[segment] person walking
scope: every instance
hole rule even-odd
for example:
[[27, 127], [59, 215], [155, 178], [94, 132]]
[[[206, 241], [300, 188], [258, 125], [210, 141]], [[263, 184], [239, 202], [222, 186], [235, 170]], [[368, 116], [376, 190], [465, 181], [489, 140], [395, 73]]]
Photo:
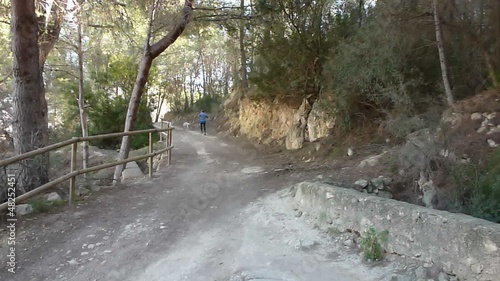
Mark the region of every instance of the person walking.
[[208, 116], [202, 109], [199, 115], [200, 120], [200, 124], [201, 134], [202, 132], [205, 136], [206, 134], [206, 121], [208, 117]]

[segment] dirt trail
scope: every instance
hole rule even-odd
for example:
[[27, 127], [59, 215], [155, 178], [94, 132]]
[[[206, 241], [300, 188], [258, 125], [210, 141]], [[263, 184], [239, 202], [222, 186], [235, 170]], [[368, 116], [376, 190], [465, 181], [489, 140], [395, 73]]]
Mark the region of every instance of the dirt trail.
[[187, 280], [199, 281], [288, 280], [320, 281], [327, 280], [391, 280], [391, 276], [403, 266], [395, 263], [387, 263], [371, 266], [362, 263], [360, 255], [335, 242], [328, 236], [319, 232], [301, 218], [295, 218], [287, 188], [298, 181], [314, 179], [317, 175], [313, 171], [298, 173], [274, 172], [274, 164], [262, 161], [255, 150], [242, 148], [213, 136], [204, 136], [195, 131], [178, 129], [174, 133], [173, 165], [155, 173], [154, 178], [125, 183], [117, 187], [105, 189], [87, 199], [83, 205], [64, 209], [55, 214], [26, 219], [19, 223], [17, 251], [19, 268], [15, 274], [6, 273], [6, 245], [2, 244], [0, 250], [0, 280], [164, 280], [168, 281]]

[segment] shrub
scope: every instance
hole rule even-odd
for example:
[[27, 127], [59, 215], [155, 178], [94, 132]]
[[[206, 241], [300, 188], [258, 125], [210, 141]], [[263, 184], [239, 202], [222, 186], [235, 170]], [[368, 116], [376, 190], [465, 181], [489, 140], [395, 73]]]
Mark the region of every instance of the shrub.
[[480, 163], [476, 165], [469, 164], [465, 165], [463, 164], [453, 167], [452, 175], [455, 184], [458, 188], [453, 208], [453, 210], [494, 222], [500, 223], [500, 150], [498, 147], [484, 163]]
[[220, 103], [220, 102], [217, 97], [213, 97], [209, 95], [205, 95], [199, 99], [194, 103], [194, 106], [197, 111], [203, 110], [208, 113], [213, 112], [216, 110]]
[[32, 200], [28, 200], [28, 204], [30, 204], [31, 205], [33, 209], [33, 213], [45, 213], [50, 212], [57, 208], [58, 207], [63, 205], [65, 201], [49, 201], [41, 199], [30, 199]]
[[365, 260], [377, 261], [382, 259], [384, 250], [381, 244], [388, 242], [388, 229], [381, 232], [377, 232], [373, 227], [370, 227], [364, 234], [360, 241], [360, 246], [363, 251]]

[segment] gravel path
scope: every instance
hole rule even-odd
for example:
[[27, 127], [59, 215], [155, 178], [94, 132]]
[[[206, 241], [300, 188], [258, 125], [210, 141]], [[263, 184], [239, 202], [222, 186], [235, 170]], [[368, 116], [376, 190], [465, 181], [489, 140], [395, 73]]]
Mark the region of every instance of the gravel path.
[[[17, 250], [18, 268], [16, 274], [6, 273], [6, 244], [2, 242], [0, 250], [0, 280], [107, 280], [162, 280], [171, 281], [184, 280], [203, 281], [228, 280], [232, 281], [255, 280], [299, 280], [310, 281], [391, 280], [391, 275], [403, 266], [396, 263], [386, 263], [375, 266], [363, 263], [358, 253], [336, 242], [334, 238], [316, 230], [302, 218], [294, 216], [288, 187], [302, 180], [309, 180], [317, 176], [314, 172], [275, 172], [276, 167], [259, 159], [258, 153], [248, 148], [242, 148], [213, 136], [204, 136], [195, 131], [177, 129], [174, 133], [173, 165], [156, 172], [154, 178], [124, 183], [116, 187], [104, 189], [88, 198], [79, 206], [62, 208], [59, 213], [25, 219], [19, 223]], [[3, 242], [6, 232], [0, 233]]]

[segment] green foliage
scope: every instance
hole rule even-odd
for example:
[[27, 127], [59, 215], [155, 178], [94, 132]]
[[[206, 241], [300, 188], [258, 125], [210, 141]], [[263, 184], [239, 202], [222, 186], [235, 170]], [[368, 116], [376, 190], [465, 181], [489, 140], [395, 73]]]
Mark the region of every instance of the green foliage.
[[60, 201], [48, 201], [43, 199], [37, 198], [33, 198], [35, 199], [29, 199], [27, 203], [31, 205], [33, 209], [33, 213], [47, 213], [52, 211], [63, 205], [64, 205], [64, 201], [58, 200]]
[[[89, 106], [88, 115], [90, 123], [89, 124], [89, 135], [95, 135], [122, 132], [125, 122], [129, 101], [129, 99], [123, 96], [119, 96], [112, 98], [103, 93], [98, 93], [89, 95]], [[135, 124], [134, 130], [151, 129], [152, 119], [151, 121], [150, 110], [145, 101], [141, 101], [138, 111], [137, 117]], [[109, 148], [116, 149], [121, 143], [121, 138], [110, 138], [108, 139], [104, 139], [92, 141], [91, 144], [102, 148]], [[148, 134], [133, 135], [131, 146], [134, 150], [145, 146], [148, 144]]]
[[455, 203], [455, 210], [461, 212], [480, 218], [494, 222], [500, 223], [500, 150], [498, 147], [485, 162], [478, 165], [466, 165], [460, 164], [454, 167], [453, 174], [454, 183], [459, 189]]
[[363, 251], [365, 260], [377, 261], [382, 259], [384, 250], [381, 244], [388, 242], [388, 229], [381, 232], [377, 232], [373, 227], [370, 227], [364, 234], [360, 241], [360, 246]]
[[[133, 88], [137, 71], [137, 64], [134, 60], [127, 57], [113, 56], [108, 66], [96, 67], [84, 85], [85, 102], [88, 124], [88, 135], [95, 135], [122, 132], [124, 127], [131, 92]], [[52, 85], [53, 93], [49, 93], [58, 109], [58, 114], [54, 114], [54, 123], [61, 124], [53, 129], [52, 141], [59, 141], [68, 139], [74, 136], [82, 136], [79, 112], [77, 101], [78, 93], [78, 84], [76, 80], [56, 76]], [[146, 94], [141, 101], [133, 130], [152, 129], [151, 111]], [[116, 149], [121, 143], [121, 137], [91, 141], [91, 145], [103, 148]], [[146, 146], [149, 142], [147, 134], [132, 136], [131, 148], [136, 149]]]
[[293, 1], [283, 1], [261, 0], [256, 3], [256, 11], [263, 16], [263, 22], [261, 26], [257, 27], [262, 35], [258, 37], [255, 60], [250, 75], [250, 80], [258, 89], [257, 93], [264, 93], [256, 98], [275, 98], [297, 100], [309, 96], [317, 96], [321, 87], [322, 75], [321, 70], [329, 51], [342, 35], [345, 26], [344, 22], [348, 21], [349, 16], [335, 15], [330, 12], [333, 4], [332, 2], [322, 0], [315, 2], [305, 0]]
[[336, 160], [346, 155], [347, 149], [345, 146], [332, 146], [332, 148], [330, 150], [330, 157], [332, 160]]
[[327, 86], [334, 95], [335, 105], [336, 110], [342, 115], [352, 116], [356, 112], [361, 111], [365, 108], [382, 112], [394, 112], [407, 115], [415, 110], [415, 106], [425, 98], [431, 98], [425, 90], [425, 85], [423, 71], [417, 63], [411, 61], [416, 42], [410, 40], [409, 35], [399, 32], [395, 29], [388, 26], [381, 26], [376, 20], [372, 20], [358, 30], [356, 34], [349, 39], [342, 42], [324, 69], [329, 75], [326, 81]]
[[194, 106], [197, 111], [199, 111], [203, 110], [208, 113], [213, 112], [217, 109], [220, 104], [220, 100], [216, 97], [206, 95], [198, 99], [194, 104]]

